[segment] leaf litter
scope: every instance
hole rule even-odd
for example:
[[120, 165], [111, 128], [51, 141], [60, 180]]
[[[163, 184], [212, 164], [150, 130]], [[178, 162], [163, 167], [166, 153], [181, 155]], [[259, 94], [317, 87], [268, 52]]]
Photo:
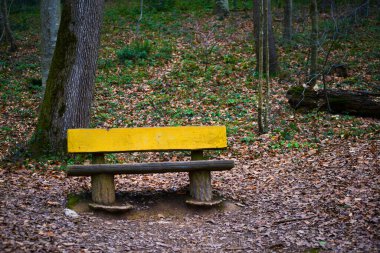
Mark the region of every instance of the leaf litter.
[[[187, 194], [188, 176], [184, 173], [116, 176], [117, 196], [119, 200], [131, 202], [136, 208], [131, 214], [113, 216], [83, 209], [78, 211], [79, 216], [65, 214], [70, 195], [78, 194], [84, 199], [89, 199], [90, 183], [89, 178], [67, 178], [62, 168], [67, 162], [54, 157], [39, 161], [22, 157], [23, 149], [34, 130], [41, 93], [27, 87], [28, 80], [39, 77], [39, 67], [23, 72], [14, 72], [14, 63], [26, 61], [38, 62], [28, 56], [36, 54], [37, 36], [31, 36], [19, 42], [23, 47], [12, 59], [1, 56], [9, 65], [2, 68], [1, 81], [5, 84], [0, 91], [2, 98], [0, 122], [1, 126], [0, 211], [0, 250], [4, 252], [31, 251], [56, 252], [118, 252], [131, 251], [154, 252], [218, 252], [222, 251], [243, 252], [350, 252], [380, 252], [380, 167], [379, 162], [380, 136], [378, 120], [326, 114], [317, 112], [302, 115], [293, 113], [286, 103], [285, 94], [290, 82], [277, 78], [273, 79], [272, 110], [274, 115], [272, 132], [261, 136], [256, 133], [255, 91], [252, 79], [247, 78], [248, 65], [253, 63], [253, 45], [242, 48], [252, 30], [252, 22], [242, 14], [223, 22], [207, 17], [198, 18], [196, 28], [192, 24], [194, 17], [188, 15], [183, 19], [170, 60], [127, 68], [115, 62], [115, 49], [120, 47], [120, 41], [127, 44], [132, 38], [129, 31], [112, 32], [113, 20], [107, 21], [102, 43], [100, 58], [111, 67], [99, 67], [91, 127], [124, 127], [182, 125], [227, 125], [229, 147], [226, 151], [205, 153], [211, 159], [234, 159], [236, 166], [229, 172], [213, 172], [213, 186], [215, 193], [225, 198], [225, 206], [203, 210], [194, 210], [184, 205], [183, 201]], [[170, 153], [136, 153], [107, 156], [108, 162], [128, 162], [189, 160], [188, 153], [174, 152]], [[365, 69], [367, 83], [377, 83], [363, 57], [361, 62]], [[281, 57], [288, 57], [297, 62], [295, 51], [287, 55], [281, 51]], [[200, 61], [194, 61], [190, 54], [198, 54]], [[225, 36], [215, 36], [216, 31]], [[130, 81], [122, 76], [132, 76]], [[153, 39], [159, 39], [147, 33]]]

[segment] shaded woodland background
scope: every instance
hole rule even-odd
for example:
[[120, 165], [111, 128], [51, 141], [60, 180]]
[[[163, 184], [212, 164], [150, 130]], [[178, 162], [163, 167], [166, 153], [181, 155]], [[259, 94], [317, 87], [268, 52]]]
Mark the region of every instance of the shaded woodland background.
[[[90, 157], [63, 155], [57, 152], [43, 154], [36, 158], [31, 156], [30, 144], [34, 139], [43, 93], [40, 1], [2, 1], [6, 6], [12, 38], [2, 33], [0, 51], [0, 156], [1, 160], [0, 181], [1, 200], [0, 222], [1, 226], [0, 249], [28, 251], [34, 250], [53, 251], [75, 250], [102, 251], [148, 250], [165, 251], [183, 250], [214, 251], [229, 249], [233, 251], [298, 251], [303, 252], [344, 251], [375, 252], [379, 251], [379, 171], [380, 125], [377, 116], [361, 117], [346, 110], [329, 114], [325, 90], [363, 96], [377, 104], [380, 90], [380, 51], [379, 4], [375, 1], [317, 1], [318, 28], [317, 41], [313, 40], [309, 1], [293, 1], [291, 22], [285, 14], [286, 1], [271, 1], [272, 25], [278, 68], [270, 77], [268, 132], [261, 134], [258, 127], [259, 83], [265, 84], [265, 73], [259, 78], [253, 20], [254, 1], [229, 1], [229, 12], [219, 12], [215, 1], [144, 1], [142, 16], [140, 1], [106, 1], [105, 5], [89, 127], [138, 127], [192, 125], [227, 125], [228, 150], [207, 153], [208, 159], [233, 158], [238, 166], [230, 173], [216, 173], [213, 180], [213, 188], [235, 206], [233, 211], [187, 213], [182, 216], [172, 213], [150, 213], [147, 218], [125, 217], [117, 219], [84, 212], [75, 223], [61, 212], [69, 203], [69, 195], [86, 196], [90, 183], [88, 179], [67, 179], [64, 174], [67, 164], [81, 163]], [[119, 196], [143, 208], [154, 208], [148, 203], [180, 196], [187, 191], [187, 177], [179, 174], [117, 177]], [[109, 163], [188, 160], [189, 153], [108, 154], [106, 158]], [[317, 45], [315, 85], [309, 89], [312, 46]], [[302, 107], [300, 101], [307, 102], [302, 94], [319, 98]], [[302, 96], [292, 101], [289, 91], [294, 87]], [[293, 25], [290, 37], [284, 32], [284, 21]], [[166, 232], [164, 237], [158, 230]], [[220, 237], [223, 232], [228, 238]]]

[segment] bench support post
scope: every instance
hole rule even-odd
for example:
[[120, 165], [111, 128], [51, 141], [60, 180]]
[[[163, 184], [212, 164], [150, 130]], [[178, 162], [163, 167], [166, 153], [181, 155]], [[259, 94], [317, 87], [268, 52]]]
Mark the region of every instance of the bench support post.
[[[96, 175], [92, 175], [91, 178], [92, 195], [92, 199], [95, 203], [100, 204], [106, 205], [113, 204], [115, 201], [115, 192], [114, 175], [112, 174], [98, 174]], [[93, 159], [93, 163], [96, 164], [103, 164], [105, 163], [104, 154], [102, 153], [95, 153]]]
[[[192, 172], [189, 172], [190, 182], [190, 195], [195, 201], [204, 202], [208, 202], [212, 200], [212, 192], [211, 179], [211, 175], [210, 171], [196, 171]], [[194, 160], [203, 160], [203, 152], [202, 150], [198, 150], [196, 151], [192, 151], [191, 154], [191, 159]]]

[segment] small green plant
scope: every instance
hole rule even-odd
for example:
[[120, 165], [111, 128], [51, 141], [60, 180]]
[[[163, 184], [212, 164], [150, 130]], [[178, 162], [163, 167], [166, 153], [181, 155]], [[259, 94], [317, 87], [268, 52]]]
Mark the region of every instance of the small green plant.
[[195, 114], [194, 110], [190, 108], [186, 108], [184, 111], [184, 115], [188, 117], [191, 117], [195, 115]]
[[242, 142], [248, 144], [252, 144], [254, 141], [255, 143], [256, 137], [254, 133], [250, 133], [248, 134], [241, 139]]
[[115, 64], [112, 59], [104, 59], [102, 58], [98, 60], [98, 68], [101, 69], [107, 69], [113, 67], [115, 67]]
[[235, 64], [239, 61], [238, 60], [235, 56], [230, 54], [227, 54], [223, 56], [223, 59], [224, 63], [229, 64]]
[[300, 146], [299, 142], [295, 141], [291, 141], [285, 145], [287, 146], [285, 147], [290, 148], [296, 148], [296, 149], [300, 148]]
[[165, 11], [169, 11], [173, 9], [175, 5], [176, 0], [164, 0], [158, 1], [152, 0], [148, 0], [148, 6], [154, 10], [158, 12]]
[[129, 61], [136, 62], [143, 59], [147, 59], [152, 50], [152, 45], [150, 41], [148, 40], [145, 40], [141, 41], [135, 41], [121, 50], [117, 51], [117, 56], [120, 62], [124, 64], [129, 63]]
[[237, 134], [239, 130], [239, 126], [227, 126], [227, 135], [232, 135]]
[[130, 44], [117, 52], [117, 57], [121, 63], [128, 67], [136, 63], [141, 66], [150, 65], [155, 65], [156, 61], [162, 60], [167, 61], [171, 59], [173, 50], [173, 46], [168, 42], [163, 42], [162, 46], [158, 47], [153, 45], [149, 40], [143, 40], [141, 41], [135, 41]]
[[110, 154], [106, 154], [105, 157], [105, 158], [107, 161], [107, 163], [115, 164], [118, 163], [118, 160], [115, 154], [111, 153]]
[[170, 60], [172, 58], [173, 46], [168, 42], [164, 42], [161, 47], [160, 46], [157, 50], [157, 52], [154, 56], [154, 58], [158, 59], [162, 59], [166, 61]]

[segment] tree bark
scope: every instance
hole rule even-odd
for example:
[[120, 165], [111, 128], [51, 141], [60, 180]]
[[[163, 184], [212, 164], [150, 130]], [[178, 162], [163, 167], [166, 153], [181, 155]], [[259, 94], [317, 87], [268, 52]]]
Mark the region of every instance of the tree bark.
[[288, 90], [287, 95], [288, 101], [292, 108], [296, 109], [305, 110], [318, 109], [328, 111], [328, 104], [326, 100], [326, 96], [328, 99], [329, 104], [332, 113], [347, 114], [369, 117], [380, 118], [380, 94], [377, 94], [365, 92], [358, 92], [342, 90], [333, 90], [331, 89], [327, 90], [327, 95], [322, 91], [316, 91], [304, 88], [304, 87], [297, 86]]
[[310, 13], [312, 25], [311, 38], [310, 36], [311, 50], [310, 67], [308, 80], [307, 82], [307, 86], [311, 88], [315, 86], [318, 75], [317, 72], [317, 67], [318, 45], [318, 17], [317, 4], [316, 0], [312, 0], [310, 6]]
[[284, 10], [283, 31], [283, 39], [287, 42], [289, 42], [291, 40], [292, 34], [292, 18], [293, 0], [287, 0], [285, 1]]
[[5, 0], [0, 0], [0, 13], [1, 17], [0, 17], [2, 29], [1, 34], [2, 37], [4, 35], [5, 40], [9, 43], [10, 46], [9, 49], [10, 52], [14, 52], [17, 50], [17, 46], [10, 27], [8, 14], [7, 1]]
[[215, 0], [215, 9], [214, 11], [218, 18], [222, 20], [230, 15], [229, 4], [228, 0]]
[[57, 42], [47, 82], [44, 99], [41, 107], [37, 126], [34, 138], [31, 144], [31, 152], [36, 156], [47, 151], [57, 153], [66, 153], [67, 135], [67, 129], [72, 128], [81, 128], [88, 127], [90, 120], [90, 109], [93, 97], [94, 85], [96, 68], [96, 64], [100, 42], [100, 30], [102, 19], [104, 0], [65, 0], [63, 3], [62, 15], [58, 35]]
[[42, 82], [43, 87], [46, 87], [46, 83], [48, 76], [50, 66], [53, 55], [56, 42], [60, 19], [60, 0], [41, 0], [40, 8], [41, 24], [41, 51], [42, 55], [41, 60]]
[[[268, 0], [268, 30], [269, 52], [269, 63], [270, 73], [273, 74], [277, 72], [278, 70], [277, 53], [276, 53], [274, 33], [273, 34], [272, 23], [271, 4], [271, 0]], [[261, 0], [253, 0], [254, 7], [253, 8], [254, 30], [255, 48], [257, 62], [259, 62], [259, 46], [258, 39], [259, 41], [260, 22], [260, 10]], [[263, 67], [265, 70], [266, 62], [266, 57], [264, 54], [263, 60], [264, 58]], [[265, 41], [263, 47], [266, 48], [266, 44]], [[266, 36], [264, 33], [264, 37]]]

